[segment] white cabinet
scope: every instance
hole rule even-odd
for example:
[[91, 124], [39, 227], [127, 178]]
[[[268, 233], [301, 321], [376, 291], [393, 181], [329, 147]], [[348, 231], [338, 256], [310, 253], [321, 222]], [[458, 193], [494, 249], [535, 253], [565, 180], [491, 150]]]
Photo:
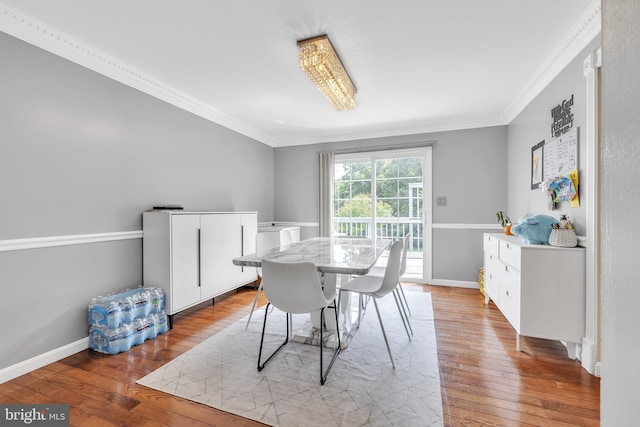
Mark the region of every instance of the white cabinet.
[[201, 214], [202, 251], [201, 256], [202, 261], [201, 268], [202, 272], [201, 283], [203, 295], [203, 299], [216, 296], [245, 284], [257, 280], [256, 268], [240, 267], [233, 264], [233, 258], [256, 252], [257, 216], [253, 213], [221, 213], [217, 214]]
[[145, 286], [157, 286], [162, 288], [165, 294], [165, 309], [172, 323], [172, 315], [187, 308], [256, 280], [257, 276], [255, 268], [239, 267], [234, 265], [232, 259], [255, 251], [257, 228], [257, 212], [195, 212], [173, 211], [151, 211], [143, 213], [143, 282]]
[[576, 358], [576, 345], [581, 342], [585, 331], [585, 281], [586, 257], [584, 248], [561, 248], [545, 245], [533, 245], [523, 243], [520, 237], [494, 233], [485, 233], [484, 240], [485, 304], [492, 300], [516, 331], [516, 347], [520, 350], [522, 336], [559, 340], [566, 343], [569, 357]]
[[[181, 308], [187, 307], [200, 301], [201, 297], [200, 264], [200, 215], [171, 215], [170, 220], [170, 236], [171, 244], [168, 263], [172, 280], [170, 289], [163, 288], [164, 294], [168, 295], [167, 302], [167, 313], [171, 314]], [[146, 280], [149, 273], [147, 269], [143, 268], [144, 284], [150, 286], [150, 282]], [[152, 266], [149, 259], [145, 257], [143, 261], [144, 266]], [[145, 254], [149, 255], [149, 248], [143, 243]], [[169, 298], [172, 302], [168, 305]], [[152, 243], [149, 239], [146, 243]]]
[[257, 251], [261, 252], [273, 248], [289, 245], [292, 243], [300, 241], [300, 226], [284, 226], [272, 224], [270, 225], [261, 225], [258, 227], [257, 246]]

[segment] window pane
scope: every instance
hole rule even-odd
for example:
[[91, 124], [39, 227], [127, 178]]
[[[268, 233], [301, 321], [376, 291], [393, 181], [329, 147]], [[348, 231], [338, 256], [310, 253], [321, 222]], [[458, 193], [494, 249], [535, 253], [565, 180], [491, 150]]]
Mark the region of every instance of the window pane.
[[344, 206], [347, 201], [342, 199], [339, 199], [334, 201], [334, 216], [338, 217], [342, 216], [342, 214], [344, 211]]
[[408, 218], [409, 216], [409, 200], [407, 199], [400, 199], [399, 202], [399, 216], [401, 217]]
[[413, 157], [411, 158], [406, 158], [398, 159], [399, 171], [399, 176], [404, 177], [422, 177], [422, 159], [418, 157]]
[[376, 215], [380, 218], [391, 217], [395, 216], [395, 207], [396, 203], [395, 199], [378, 199], [376, 205]]
[[379, 198], [383, 198], [396, 197], [397, 193], [397, 185], [398, 183], [396, 179], [379, 179], [376, 183], [376, 196]]
[[410, 189], [421, 188], [422, 178], [404, 178], [399, 180], [399, 184], [398, 195], [401, 197], [416, 197], [417, 194], [415, 190], [410, 195]]
[[356, 180], [371, 179], [371, 162], [355, 162], [350, 164], [351, 170], [351, 179]]
[[378, 199], [378, 203], [376, 205], [376, 212], [379, 217], [387, 217], [385, 218], [395, 217], [398, 211], [398, 201], [395, 199]]
[[396, 178], [398, 173], [398, 159], [386, 159], [384, 160], [376, 160], [376, 178]]
[[334, 197], [337, 199], [343, 199], [350, 198], [351, 194], [350, 193], [350, 183], [348, 182], [343, 182], [337, 181], [335, 182], [334, 193]]
[[367, 180], [368, 181], [353, 181], [351, 185], [351, 197], [355, 197], [364, 196], [371, 197], [371, 181]]
[[[410, 247], [412, 262], [407, 271], [411, 276], [422, 269], [422, 264], [417, 265], [416, 261], [420, 259], [424, 236], [422, 223], [423, 199], [422, 183], [423, 159], [421, 155], [414, 157], [407, 153], [401, 154], [408, 157], [381, 159], [382, 153], [375, 153], [370, 158], [368, 153], [361, 154], [338, 156], [340, 163], [336, 165], [335, 176], [334, 225], [339, 233], [355, 236], [383, 236], [389, 238], [402, 238], [407, 232], [411, 234]], [[376, 223], [372, 224], [372, 213], [376, 218]], [[424, 206], [430, 207], [430, 200]], [[371, 185], [377, 186], [372, 190]]]
[[334, 180], [337, 181], [347, 181], [351, 178], [348, 172], [349, 166], [349, 164], [345, 163], [335, 163], [334, 168]]

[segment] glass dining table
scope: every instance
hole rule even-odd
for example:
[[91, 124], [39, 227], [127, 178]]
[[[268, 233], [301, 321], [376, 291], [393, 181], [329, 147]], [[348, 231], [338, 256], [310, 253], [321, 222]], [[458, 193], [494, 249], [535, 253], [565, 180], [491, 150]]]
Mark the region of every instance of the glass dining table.
[[[261, 260], [267, 259], [285, 262], [292, 262], [309, 261], [314, 263], [318, 271], [323, 277], [323, 285], [330, 290], [336, 289], [339, 283], [345, 283], [354, 275], [365, 275], [376, 263], [381, 255], [390, 247], [392, 240], [380, 238], [371, 238], [340, 236], [332, 237], [317, 237], [266, 250], [260, 250], [256, 253], [247, 255], [233, 259], [233, 263], [238, 266], [261, 267]], [[351, 299], [350, 293], [344, 292], [340, 299], [339, 316], [339, 324], [342, 348], [346, 348], [357, 327], [363, 305], [360, 298], [355, 306]], [[294, 333], [293, 340], [299, 342], [317, 345], [319, 337], [317, 331], [320, 324], [320, 313], [311, 313], [310, 322], [301, 330]], [[328, 330], [336, 331], [335, 316], [327, 314], [325, 322]], [[335, 345], [336, 337], [335, 333], [325, 342], [329, 345]]]

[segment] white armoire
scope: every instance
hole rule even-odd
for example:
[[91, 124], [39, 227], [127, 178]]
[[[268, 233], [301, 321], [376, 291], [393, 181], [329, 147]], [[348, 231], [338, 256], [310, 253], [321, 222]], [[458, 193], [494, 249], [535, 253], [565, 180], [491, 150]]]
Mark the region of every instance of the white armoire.
[[165, 294], [165, 310], [172, 326], [174, 314], [185, 309], [254, 281], [258, 278], [255, 268], [240, 267], [233, 264], [232, 259], [256, 251], [257, 212], [197, 212], [162, 210], [143, 212], [143, 282], [145, 286], [161, 287]]

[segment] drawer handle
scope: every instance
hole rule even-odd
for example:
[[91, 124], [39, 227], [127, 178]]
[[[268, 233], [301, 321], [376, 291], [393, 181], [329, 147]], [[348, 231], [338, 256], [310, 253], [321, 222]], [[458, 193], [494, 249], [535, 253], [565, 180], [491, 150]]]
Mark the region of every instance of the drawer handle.
[[507, 296], [511, 296], [510, 295], [508, 290], [505, 292]]
[[510, 249], [510, 245], [508, 242], [506, 245], [507, 249]]
[[507, 271], [508, 273], [509, 269], [508, 271], [508, 266], [505, 266], [505, 271]]

